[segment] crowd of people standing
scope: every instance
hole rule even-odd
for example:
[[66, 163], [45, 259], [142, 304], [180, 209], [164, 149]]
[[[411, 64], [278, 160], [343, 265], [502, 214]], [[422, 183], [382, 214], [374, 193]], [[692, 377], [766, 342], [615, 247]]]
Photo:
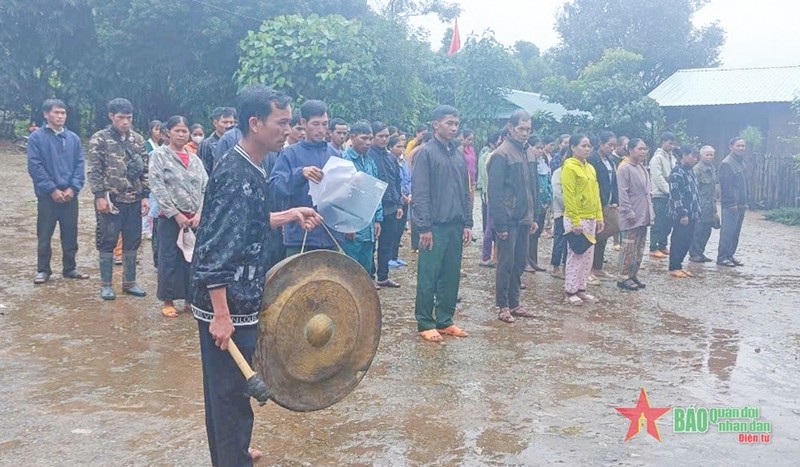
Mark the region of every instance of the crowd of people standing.
[[[495, 269], [495, 302], [498, 319], [508, 324], [536, 314], [521, 303], [522, 274], [546, 272], [539, 257], [540, 238], [552, 238], [551, 275], [564, 279], [564, 301], [577, 306], [600, 301], [588, 287], [608, 279], [627, 292], [646, 289], [639, 275], [649, 232], [651, 259], [669, 259], [669, 274], [676, 279], [693, 277], [683, 261], [710, 262], [705, 252], [712, 230], [721, 229], [716, 264], [725, 267], [743, 266], [735, 255], [749, 194], [744, 169], [745, 141], [737, 137], [730, 140], [730, 153], [716, 169], [713, 147], [679, 146], [675, 135], [665, 131], [652, 158], [645, 140], [604, 131], [593, 137], [580, 133], [559, 136], [535, 135], [530, 113], [515, 110], [504, 127], [491, 134], [480, 152], [475, 149], [475, 132], [462, 128], [457, 108], [441, 104], [411, 135], [384, 123], [330, 118], [326, 103], [308, 99], [293, 113], [287, 97], [261, 85], [244, 90], [238, 108], [220, 107], [212, 112], [212, 133], [205, 138], [203, 127], [178, 115], [150, 123], [147, 140], [133, 129], [133, 107], [127, 99], [115, 98], [108, 103], [109, 126], [91, 136], [85, 157], [79, 137], [64, 127], [67, 111], [64, 102], [52, 98], [42, 105], [46, 124], [32, 133], [28, 147], [28, 168], [37, 198], [38, 261], [34, 284], [45, 284], [52, 274], [50, 242], [56, 225], [60, 225], [64, 278], [89, 279], [76, 266], [78, 227], [78, 195], [87, 179], [94, 201], [101, 299], [115, 300], [113, 281], [114, 251], [121, 242], [122, 292], [140, 298], [147, 294], [137, 283], [137, 255], [142, 237], [150, 231], [163, 316], [178, 316], [177, 300], [197, 319], [200, 332], [209, 441], [216, 464], [257, 456], [248, 446], [253, 417], [248, 403], [236, 398], [241, 388], [209, 376], [221, 372], [239, 374], [224, 350], [235, 328], [238, 344], [246, 358], [252, 360], [266, 271], [285, 257], [317, 249], [340, 250], [360, 264], [378, 289], [402, 286], [390, 278], [390, 271], [408, 264], [398, 254], [405, 231], [410, 230], [411, 251], [418, 255], [414, 314], [421, 339], [440, 343], [445, 336], [468, 337], [468, 332], [455, 324], [464, 248], [472, 244], [475, 202], [481, 207], [481, 266]], [[326, 227], [314, 209], [308, 187], [323, 180], [325, 165], [332, 156], [351, 161], [355, 168], [385, 182], [387, 187], [369, 226], [358, 232], [335, 233]], [[609, 239], [619, 253], [616, 267], [604, 267]]]
[[[398, 254], [404, 233], [410, 229], [412, 252], [423, 251], [420, 270], [436, 269], [436, 277], [419, 274], [417, 316], [421, 332], [429, 331], [433, 295], [440, 309], [455, 309], [453, 293], [437, 293], [436, 283], [450, 284], [459, 278], [461, 251], [456, 248], [454, 224], [472, 236], [472, 206], [479, 201], [482, 221], [481, 266], [497, 269], [495, 285], [500, 319], [507, 322], [532, 314], [518, 303], [522, 272], [546, 272], [539, 260], [539, 238], [552, 238], [551, 275], [564, 279], [566, 302], [576, 305], [598, 301], [586, 288], [609, 279], [628, 291], [646, 288], [638, 275], [649, 232], [649, 256], [655, 260], [668, 259], [670, 275], [679, 279], [692, 276], [683, 261], [710, 262], [704, 251], [713, 229], [722, 229], [716, 264], [729, 267], [742, 265], [735, 255], [747, 197], [747, 183], [744, 173], [745, 140], [735, 137], [730, 143], [730, 154], [716, 169], [714, 147], [680, 146], [674, 133], [664, 132], [651, 158], [646, 141], [603, 131], [593, 137], [582, 135], [534, 136], [530, 115], [522, 109], [513, 113], [507, 125], [490, 135], [480, 151], [475, 150], [475, 132], [461, 128], [456, 109], [447, 109], [454, 121], [439, 121], [440, 114], [415, 128], [413, 136], [381, 122], [356, 121], [352, 125], [339, 118], [329, 118], [326, 103], [309, 99], [292, 115], [283, 149], [268, 153], [263, 165], [270, 182], [270, 209], [313, 207], [308, 184], [320, 182], [329, 157], [349, 159], [357, 169], [388, 183], [371, 225], [361, 231], [338, 235], [321, 226], [307, 232], [296, 224], [271, 232], [270, 264], [302, 251], [339, 248], [360, 263], [375, 280], [376, 289], [401, 287], [389, 277], [390, 270], [408, 265]], [[165, 317], [178, 316], [174, 300], [184, 300], [184, 310], [190, 311], [190, 263], [178, 240], [193, 236], [200, 224], [206, 184], [215, 167], [242, 136], [235, 107], [217, 107], [212, 113], [212, 132], [206, 138], [203, 127], [180, 116], [150, 123], [147, 141], [132, 129], [133, 106], [124, 98], [109, 101], [109, 126], [91, 137], [87, 152], [88, 178], [95, 200], [102, 299], [116, 298], [111, 282], [114, 261], [123, 263], [123, 293], [138, 296], [147, 295], [136, 282], [136, 255], [143, 234], [152, 238], [154, 264], [158, 270], [158, 294]], [[57, 223], [61, 223], [64, 277], [88, 279], [75, 265], [77, 246], [77, 194], [84, 184], [84, 156], [78, 136], [65, 128], [66, 108], [60, 100], [47, 100], [43, 109], [47, 124], [33, 132], [29, 152], [29, 168], [39, 200], [37, 285], [50, 277], [50, 238]], [[610, 271], [603, 270], [609, 239], [619, 253], [618, 265]], [[444, 240], [433, 245], [430, 238], [435, 229]], [[722, 217], [716, 209], [721, 199]]]

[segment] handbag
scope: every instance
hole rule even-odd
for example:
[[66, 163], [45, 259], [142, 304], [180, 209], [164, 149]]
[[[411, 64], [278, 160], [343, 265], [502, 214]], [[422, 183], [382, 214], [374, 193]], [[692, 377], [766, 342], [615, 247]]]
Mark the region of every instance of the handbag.
[[619, 233], [619, 223], [620, 219], [619, 214], [619, 209], [616, 207], [607, 206], [603, 208], [603, 218], [604, 228], [602, 232], [598, 233], [598, 236], [606, 238], [612, 237]]
[[586, 252], [595, 242], [591, 241], [585, 234], [586, 233], [577, 234], [573, 232], [563, 234], [567, 237], [567, 242], [570, 248], [574, 253], [578, 254], [582, 254]]

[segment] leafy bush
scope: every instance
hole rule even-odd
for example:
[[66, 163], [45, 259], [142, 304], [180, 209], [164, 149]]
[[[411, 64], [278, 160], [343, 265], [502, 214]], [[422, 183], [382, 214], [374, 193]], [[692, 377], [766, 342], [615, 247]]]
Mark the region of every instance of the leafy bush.
[[792, 226], [800, 226], [800, 208], [782, 208], [771, 210], [765, 213], [764, 217], [768, 220]]
[[764, 140], [763, 135], [760, 129], [756, 127], [752, 126], [747, 126], [741, 131], [739, 136], [744, 139], [748, 147], [752, 153], [759, 154], [763, 151], [763, 142]]

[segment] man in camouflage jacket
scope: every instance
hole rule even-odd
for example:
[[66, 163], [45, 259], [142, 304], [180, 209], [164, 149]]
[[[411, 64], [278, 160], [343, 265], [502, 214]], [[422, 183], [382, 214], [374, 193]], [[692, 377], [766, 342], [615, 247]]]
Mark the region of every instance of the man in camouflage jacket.
[[127, 99], [117, 98], [110, 101], [108, 107], [110, 126], [94, 134], [90, 141], [87, 159], [89, 184], [94, 195], [97, 222], [96, 233], [96, 244], [99, 254], [101, 281], [101, 297], [106, 300], [113, 300], [115, 296], [112, 286], [113, 250], [121, 232], [123, 247], [123, 293], [141, 297], [147, 294], [136, 283], [136, 258], [142, 235], [141, 218], [149, 212], [148, 158], [143, 137], [132, 130], [133, 108]]
[[700, 160], [693, 169], [697, 182], [698, 193], [701, 215], [696, 225], [690, 251], [690, 262], [712, 262], [704, 253], [713, 228], [718, 229], [720, 225], [720, 218], [717, 212], [718, 190], [718, 178], [716, 169], [713, 164], [715, 155], [715, 149], [708, 145], [702, 147], [700, 151]]

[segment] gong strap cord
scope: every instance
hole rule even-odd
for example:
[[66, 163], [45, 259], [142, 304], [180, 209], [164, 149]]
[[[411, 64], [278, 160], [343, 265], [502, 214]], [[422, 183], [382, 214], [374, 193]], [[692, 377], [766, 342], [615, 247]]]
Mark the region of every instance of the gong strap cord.
[[[336, 238], [329, 229], [327, 225], [323, 221], [322, 225], [330, 236], [337, 248], [340, 253], [344, 254], [344, 251], [336, 239]], [[304, 234], [302, 243], [301, 248], [301, 254], [305, 252], [305, 247], [308, 234], [308, 231], [305, 231]]]

